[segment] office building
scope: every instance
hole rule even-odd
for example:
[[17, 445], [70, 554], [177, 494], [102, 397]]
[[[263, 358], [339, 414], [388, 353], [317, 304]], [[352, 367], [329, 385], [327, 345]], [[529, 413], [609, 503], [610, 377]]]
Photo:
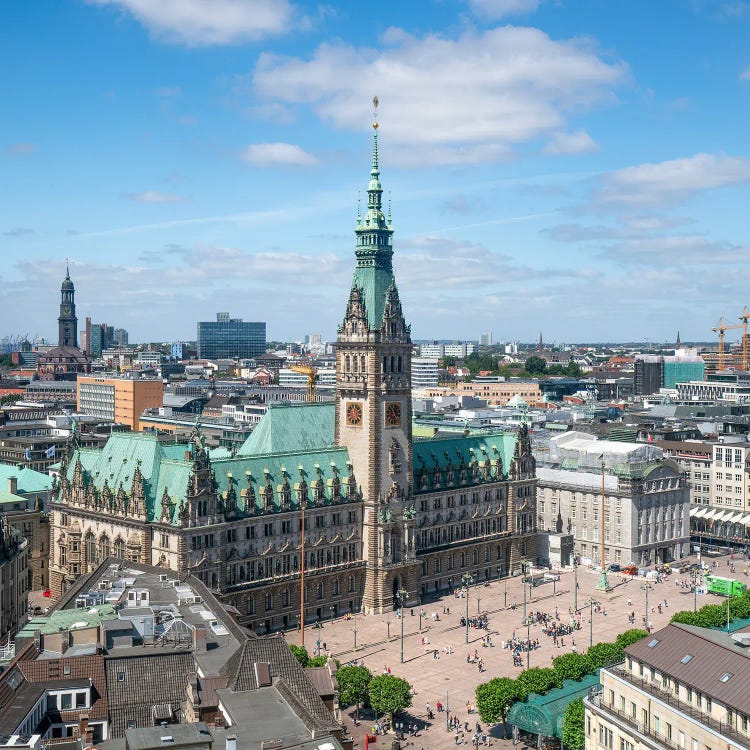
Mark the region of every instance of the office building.
[[664, 458], [661, 449], [649, 444], [599, 440], [595, 436], [578, 432], [566, 432], [551, 439], [548, 460], [537, 468], [538, 486], [537, 506], [539, 527], [549, 531], [572, 533], [576, 550], [582, 559], [601, 565], [602, 494], [604, 482], [604, 535], [606, 564], [647, 566], [677, 560], [689, 554], [689, 491], [679, 467], [673, 460]]
[[703, 381], [705, 374], [705, 364], [703, 360], [697, 353], [697, 349], [689, 349], [681, 348], [676, 350], [676, 356], [664, 356], [663, 383], [663, 388], [675, 389], [678, 382]]
[[217, 320], [213, 322], [198, 322], [197, 327], [197, 346], [199, 359], [235, 358], [253, 358], [265, 353], [266, 343], [266, 322], [246, 322], [238, 318], [230, 318], [228, 313], [217, 313]]
[[412, 360], [412, 389], [429, 388], [434, 387], [438, 385], [438, 359], [426, 357], [414, 357]]
[[[62, 462], [60, 491], [52, 504], [54, 555], [51, 565], [51, 590], [56, 597], [110, 554], [175, 571], [189, 571], [239, 611], [240, 621], [258, 632], [294, 626], [300, 606], [301, 566], [306, 570], [305, 622], [351, 611], [381, 612], [418, 602], [423, 597], [453, 591], [467, 573], [480, 582], [519, 571], [522, 561], [536, 559], [536, 476], [529, 432], [525, 425], [517, 432], [491, 431], [414, 441], [412, 434], [412, 345], [393, 270], [392, 227], [384, 214], [375, 135], [366, 210], [356, 226], [355, 270], [336, 344], [336, 381], [334, 402], [272, 405], [238, 451], [209, 455], [201, 429], [195, 427], [190, 441], [164, 444], [153, 433], [113, 434], [102, 451], [71, 449]], [[303, 527], [306, 543], [304, 560], [300, 555]]]
[[492, 346], [493, 341], [493, 337], [491, 332], [480, 334], [479, 343], [480, 346]]
[[127, 425], [131, 430], [140, 431], [140, 417], [147, 408], [162, 407], [164, 383], [159, 379], [140, 379], [97, 376], [83, 376], [77, 380], [77, 407], [79, 412], [117, 423]]
[[673, 623], [626, 648], [623, 663], [600, 670], [601, 691], [584, 698], [585, 714], [585, 748], [613, 750], [633, 750], [640, 748], [678, 750], [745, 750], [750, 747], [750, 700], [744, 686], [750, 678], [750, 633], [743, 631], [733, 634], [681, 624]]

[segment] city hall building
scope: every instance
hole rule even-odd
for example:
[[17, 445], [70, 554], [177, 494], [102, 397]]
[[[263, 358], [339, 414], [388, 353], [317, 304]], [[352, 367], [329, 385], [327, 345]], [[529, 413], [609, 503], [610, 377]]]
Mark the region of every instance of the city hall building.
[[367, 211], [357, 222], [354, 277], [337, 337], [335, 402], [273, 405], [235, 455], [208, 450], [198, 427], [188, 444], [164, 444], [153, 434], [115, 433], [101, 450], [70, 446], [52, 505], [53, 541], [50, 577], [53, 596], [60, 596], [78, 576], [88, 573], [109, 555], [196, 575], [224, 601], [238, 609], [243, 623], [261, 632], [298, 624], [304, 527], [305, 620], [309, 622], [353, 611], [382, 612], [398, 606], [399, 591], [408, 605], [454, 589], [468, 573], [478, 582], [519, 571], [521, 560], [536, 561], [536, 470], [527, 429], [414, 440], [412, 436], [410, 329], [404, 317], [392, 265], [392, 224], [383, 212], [375, 122]]

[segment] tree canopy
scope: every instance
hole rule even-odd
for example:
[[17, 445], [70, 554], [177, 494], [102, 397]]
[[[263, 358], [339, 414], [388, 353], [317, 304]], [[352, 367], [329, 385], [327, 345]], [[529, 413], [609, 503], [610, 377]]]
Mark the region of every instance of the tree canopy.
[[522, 671], [516, 679], [523, 691], [527, 694], [532, 693], [543, 694], [552, 688], [561, 686], [562, 680], [554, 669], [548, 668], [535, 667]]
[[305, 647], [293, 644], [289, 644], [289, 648], [297, 660], [303, 668], [308, 666], [310, 661], [310, 657]]
[[359, 719], [359, 709], [361, 704], [366, 704], [369, 698], [369, 685], [373, 677], [369, 669], [363, 666], [343, 666], [336, 673], [336, 678], [339, 688], [339, 700], [342, 705], [356, 705], [357, 719]]
[[513, 703], [524, 698], [526, 694], [522, 687], [517, 680], [507, 677], [499, 677], [477, 686], [475, 693], [477, 709], [482, 720], [487, 723], [493, 723], [504, 722], [508, 712]]
[[566, 748], [570, 748], [570, 750], [584, 750], [585, 742], [585, 709], [582, 699], [578, 699], [571, 702], [566, 709], [563, 719], [562, 742]]
[[577, 681], [587, 674], [593, 671], [591, 661], [586, 655], [575, 653], [568, 653], [559, 656], [553, 659], [553, 667], [558, 674], [563, 679], [569, 679]]
[[393, 714], [411, 706], [412, 692], [411, 685], [404, 679], [392, 675], [384, 674], [373, 677], [370, 681], [368, 687], [369, 703], [378, 714], [388, 713], [393, 724]]

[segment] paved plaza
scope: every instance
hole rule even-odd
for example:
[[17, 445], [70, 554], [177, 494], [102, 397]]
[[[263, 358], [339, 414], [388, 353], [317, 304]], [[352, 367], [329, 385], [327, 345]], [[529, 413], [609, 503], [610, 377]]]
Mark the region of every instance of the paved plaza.
[[[321, 652], [329, 653], [344, 664], [356, 659], [377, 675], [390, 668], [391, 674], [407, 679], [415, 691], [412, 707], [399, 719], [407, 725], [415, 722], [421, 728], [416, 737], [408, 736], [401, 747], [428, 748], [455, 747], [455, 735], [446, 731], [446, 714], [435, 712], [437, 700], [455, 712], [462, 723], [467, 721], [472, 732], [479, 720], [476, 713], [467, 713], [467, 705], [473, 706], [476, 686], [496, 676], [514, 676], [526, 667], [526, 653], [522, 654], [523, 666], [514, 667], [512, 652], [501, 645], [515, 635], [525, 640], [528, 629], [523, 624], [523, 585], [520, 576], [470, 588], [468, 599], [469, 615], [487, 614], [489, 630], [470, 628], [468, 646], [466, 642], [466, 628], [460, 625], [460, 618], [466, 614], [467, 599], [451, 595], [423, 605], [422, 627], [420, 632], [420, 607], [406, 608], [403, 623], [403, 665], [400, 660], [402, 621], [394, 613], [356, 617], [356, 637], [354, 619], [339, 618], [306, 628], [304, 645], [313, 655], [319, 638]], [[529, 651], [529, 665], [548, 667], [555, 656], [574, 650], [585, 652], [590, 642], [613, 641], [618, 634], [632, 627], [642, 627], [648, 594], [648, 618], [654, 630], [665, 626], [675, 611], [694, 608], [694, 594], [678, 585], [685, 576], [671, 574], [662, 582], [610, 573], [611, 592], [596, 591], [598, 574], [584, 567], [578, 567], [578, 601], [581, 627], [556, 647], [538, 624], [529, 626], [530, 640], [539, 640], [540, 648]], [[528, 613], [542, 611], [553, 615], [557, 609], [561, 623], [570, 622], [569, 608], [574, 608], [574, 572], [566, 569], [555, 584], [551, 582], [532, 588], [527, 605]], [[359, 748], [365, 748], [365, 731], [371, 731], [374, 720], [363, 718], [360, 727], [354, 727], [353, 710], [345, 709], [346, 723]], [[483, 659], [484, 671], [480, 673], [477, 664], [466, 660], [475, 653]], [[726, 558], [719, 558], [719, 574], [730, 575]], [[745, 561], [737, 563], [735, 576], [744, 580]], [[714, 597], [697, 595], [697, 606], [714, 601]], [[288, 632], [289, 643], [300, 643], [299, 632]], [[493, 647], [483, 646], [482, 639], [490, 633]], [[377, 740], [390, 748], [392, 734]], [[592, 598], [601, 605], [601, 612], [587, 604]], [[492, 745], [505, 746], [510, 741], [491, 739]], [[435, 714], [434, 720], [427, 720], [427, 703]], [[635, 625], [629, 624], [628, 615], [632, 611], [636, 613]], [[471, 732], [464, 734], [468, 745], [471, 741]]]

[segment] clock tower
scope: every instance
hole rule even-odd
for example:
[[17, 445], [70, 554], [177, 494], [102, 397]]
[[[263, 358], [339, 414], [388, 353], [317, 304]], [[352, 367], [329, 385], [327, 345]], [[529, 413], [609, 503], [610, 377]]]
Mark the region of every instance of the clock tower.
[[336, 409], [335, 432], [336, 444], [347, 447], [357, 481], [362, 491], [364, 512], [362, 551], [367, 567], [363, 606], [366, 612], [381, 612], [417, 600], [420, 565], [416, 560], [412, 456], [411, 351], [410, 327], [405, 322], [393, 271], [392, 224], [382, 211], [382, 194], [378, 158], [378, 123], [373, 121], [373, 154], [366, 214], [357, 218], [355, 251], [356, 265], [343, 323], [339, 326], [336, 348]]
[[58, 346], [63, 347], [67, 347], [78, 348], [77, 329], [77, 320], [75, 308], [75, 289], [72, 281], [69, 275], [69, 270], [66, 264], [66, 276], [61, 287], [61, 297], [60, 312], [58, 320], [59, 335]]

